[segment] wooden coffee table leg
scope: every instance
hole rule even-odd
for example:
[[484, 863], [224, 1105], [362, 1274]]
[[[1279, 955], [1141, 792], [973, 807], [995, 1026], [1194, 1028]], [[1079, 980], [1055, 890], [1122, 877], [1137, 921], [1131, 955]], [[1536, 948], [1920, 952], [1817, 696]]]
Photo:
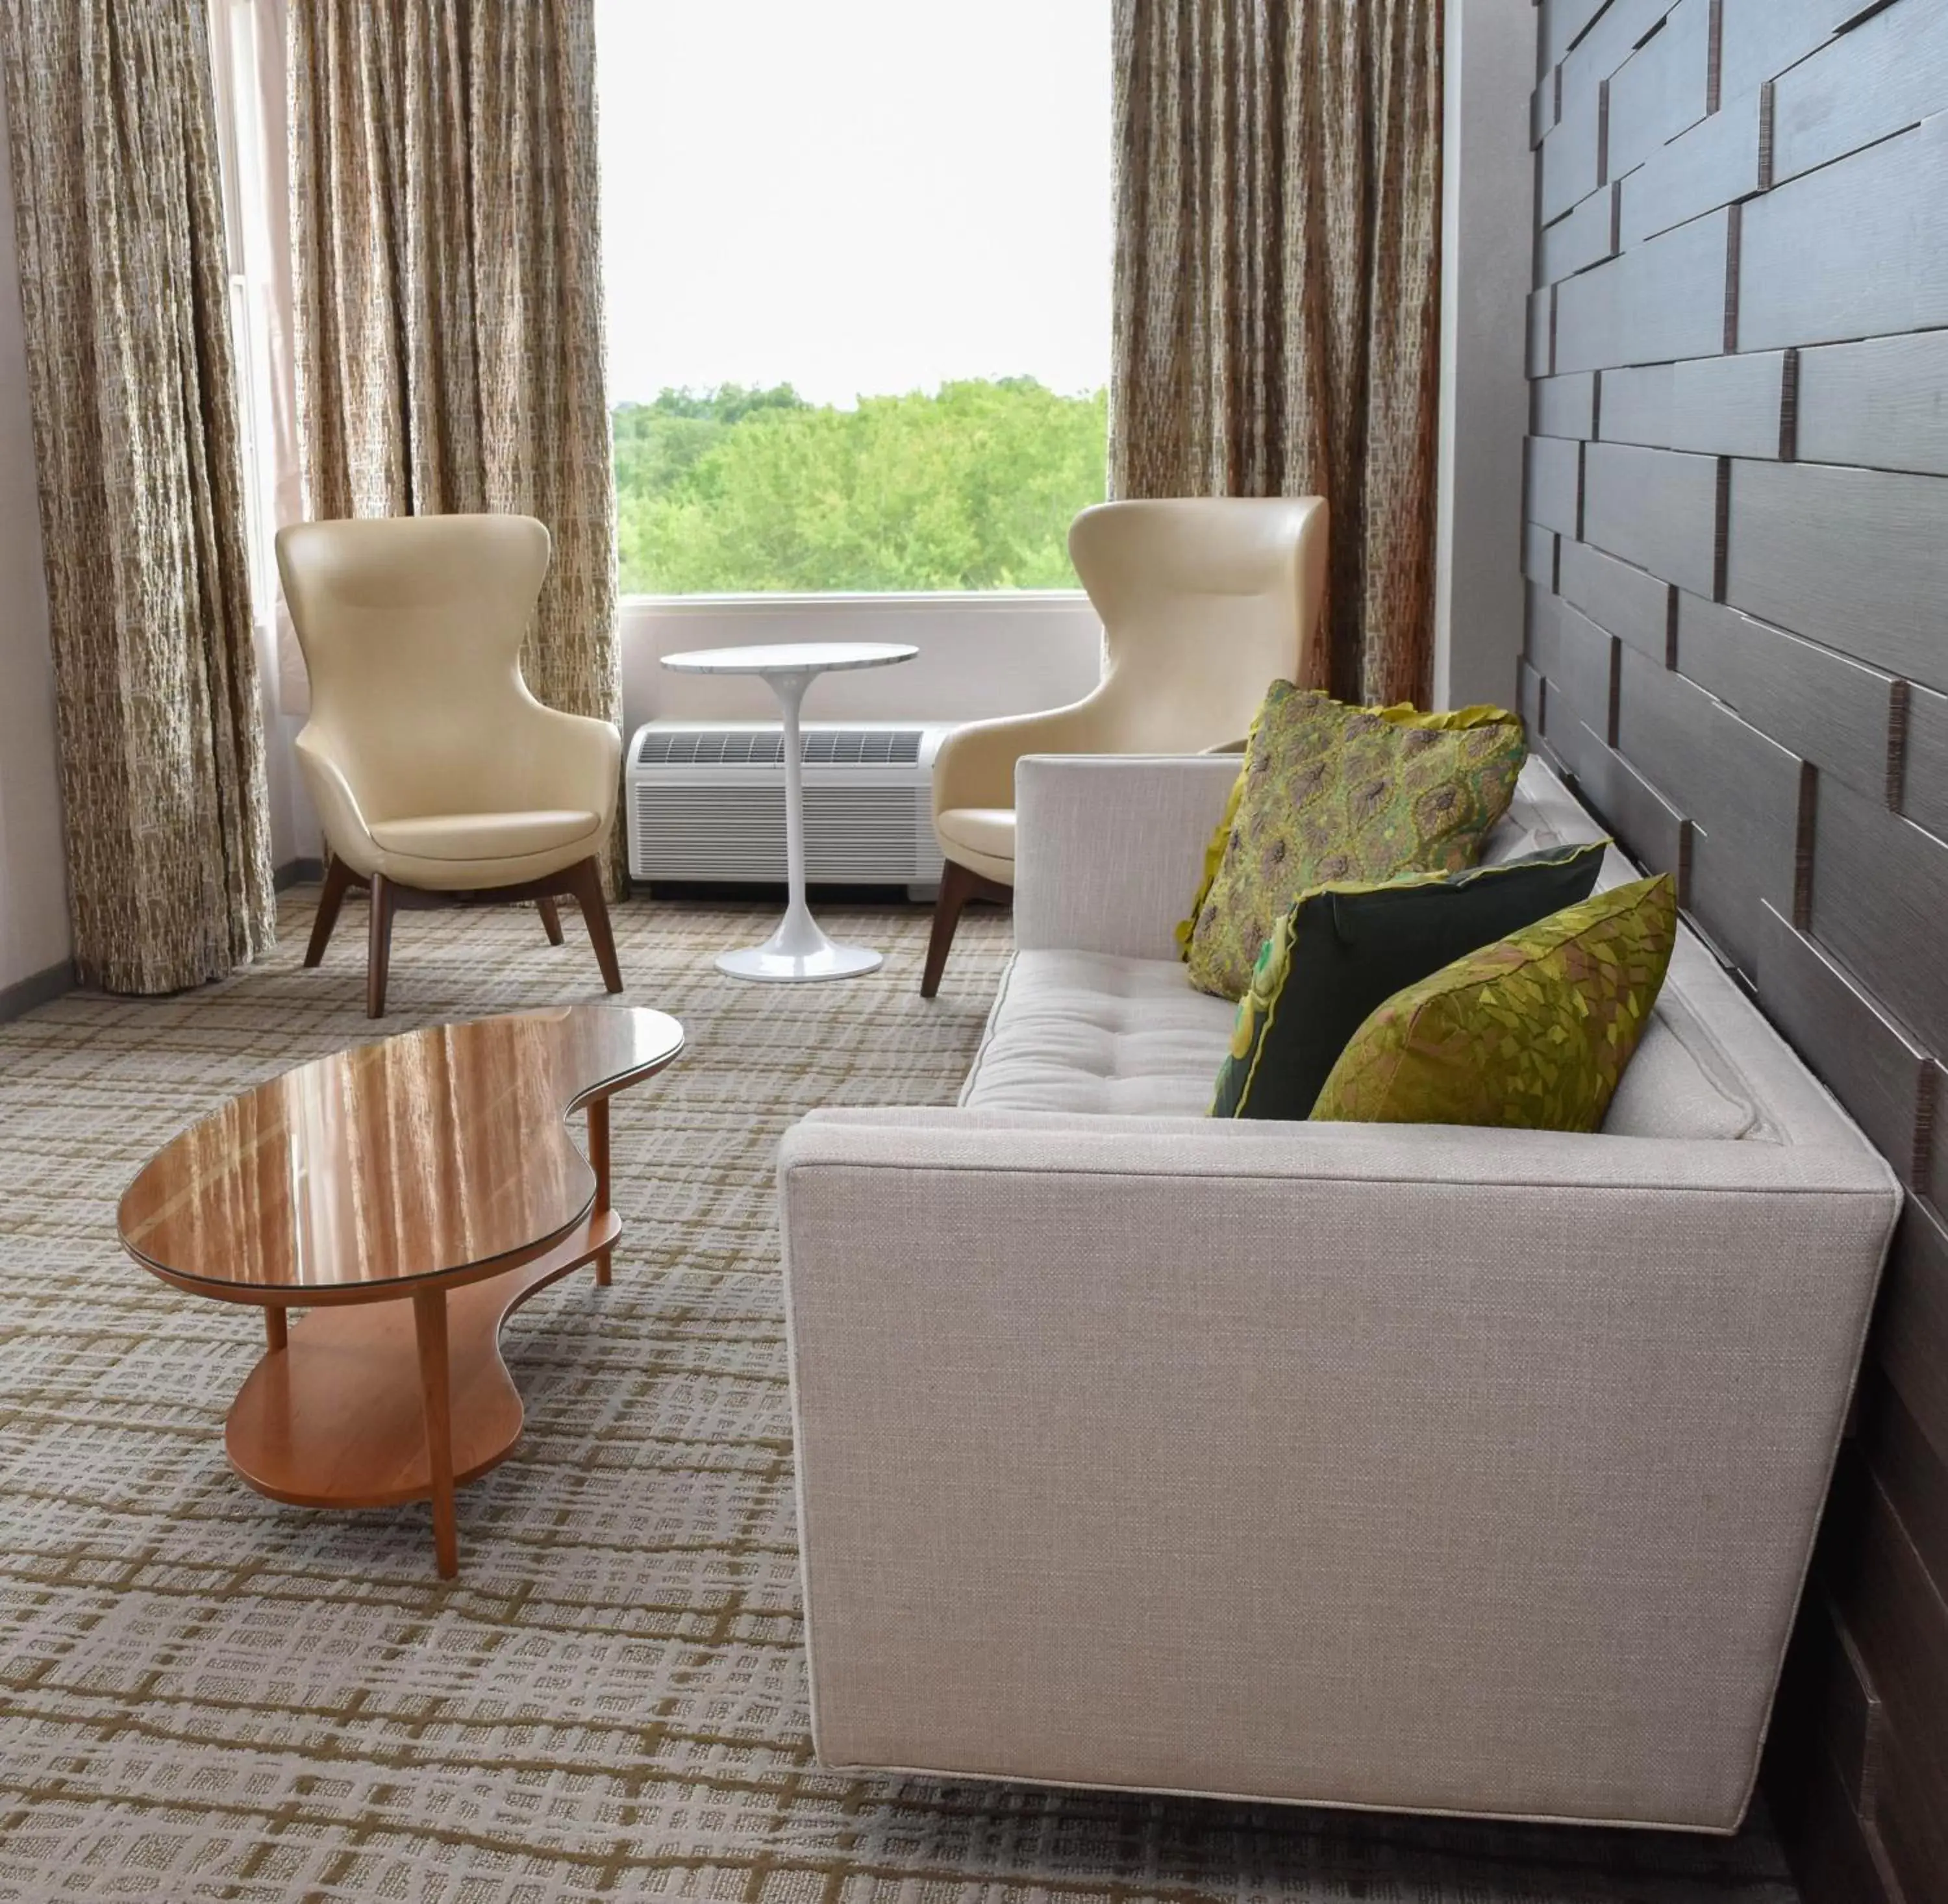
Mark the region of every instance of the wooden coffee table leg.
[[[597, 1180], [594, 1213], [599, 1216], [611, 1208], [610, 1105], [606, 1096], [591, 1099], [587, 1107], [589, 1161]], [[612, 1251], [606, 1248], [595, 1258], [596, 1282], [605, 1287], [611, 1282]]]
[[430, 1484], [430, 1496], [438, 1570], [442, 1577], [452, 1577], [458, 1571], [458, 1545], [452, 1453], [449, 1363], [445, 1292], [442, 1288], [415, 1293], [413, 1299]]
[[268, 1352], [274, 1353], [287, 1348], [288, 1338], [288, 1320], [286, 1311], [281, 1306], [266, 1306], [263, 1310]]

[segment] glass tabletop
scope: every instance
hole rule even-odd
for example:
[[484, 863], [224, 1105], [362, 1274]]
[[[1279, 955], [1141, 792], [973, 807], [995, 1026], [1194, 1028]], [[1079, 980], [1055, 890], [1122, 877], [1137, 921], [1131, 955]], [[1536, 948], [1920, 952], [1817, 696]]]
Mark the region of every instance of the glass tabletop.
[[384, 1287], [522, 1259], [566, 1234], [592, 1208], [596, 1179], [563, 1122], [574, 1106], [659, 1071], [681, 1051], [684, 1034], [676, 1020], [653, 1010], [588, 1005], [430, 1027], [352, 1049], [299, 1067], [235, 1099], [181, 1133], [150, 1161], [124, 1194], [117, 1214], [121, 1241], [135, 1257], [172, 1280], [194, 1282], [248, 1301], [254, 1292], [318, 1291], [321, 1301], [398, 1292]]

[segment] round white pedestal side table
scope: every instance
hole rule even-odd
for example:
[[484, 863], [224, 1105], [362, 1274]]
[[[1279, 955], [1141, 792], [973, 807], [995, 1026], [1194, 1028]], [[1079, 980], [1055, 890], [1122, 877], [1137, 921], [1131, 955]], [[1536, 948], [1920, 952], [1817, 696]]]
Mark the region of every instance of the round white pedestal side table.
[[785, 644], [690, 651], [662, 656], [662, 665], [678, 672], [718, 674], [753, 674], [764, 678], [777, 696], [783, 714], [788, 900], [785, 916], [772, 936], [761, 946], [727, 952], [716, 958], [718, 969], [732, 976], [765, 981], [799, 982], [859, 976], [879, 968], [884, 955], [874, 949], [834, 944], [817, 926], [806, 905], [803, 828], [802, 756], [799, 716], [803, 696], [811, 681], [821, 672], [891, 665], [914, 659], [918, 649], [909, 644], [858, 642]]

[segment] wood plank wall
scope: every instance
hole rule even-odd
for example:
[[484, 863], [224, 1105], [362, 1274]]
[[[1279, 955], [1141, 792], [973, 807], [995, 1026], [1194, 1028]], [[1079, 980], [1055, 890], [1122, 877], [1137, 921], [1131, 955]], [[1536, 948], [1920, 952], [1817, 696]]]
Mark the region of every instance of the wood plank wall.
[[1529, 606], [1518, 692], [1533, 733], [1639, 859], [1676, 876], [1691, 918], [1894, 1163], [1910, 1194], [1775, 1723], [1767, 1786], [1810, 1904], [1948, 1904], [1948, 0], [1538, 0], [1539, 81], [1531, 103], [1539, 224], [1528, 327], [1532, 402], [1524, 561]]

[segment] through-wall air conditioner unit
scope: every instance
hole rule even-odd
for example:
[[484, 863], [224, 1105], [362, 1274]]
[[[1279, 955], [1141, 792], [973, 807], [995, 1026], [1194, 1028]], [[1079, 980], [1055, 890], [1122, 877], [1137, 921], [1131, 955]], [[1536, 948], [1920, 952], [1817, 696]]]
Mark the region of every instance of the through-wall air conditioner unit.
[[[780, 723], [657, 720], [638, 727], [631, 740], [625, 778], [631, 876], [644, 881], [783, 882], [786, 874], [784, 766]], [[807, 879], [812, 882], [938, 886], [943, 862], [932, 827], [931, 783], [934, 758], [952, 724], [808, 722], [801, 730]]]

